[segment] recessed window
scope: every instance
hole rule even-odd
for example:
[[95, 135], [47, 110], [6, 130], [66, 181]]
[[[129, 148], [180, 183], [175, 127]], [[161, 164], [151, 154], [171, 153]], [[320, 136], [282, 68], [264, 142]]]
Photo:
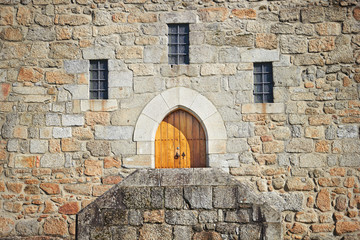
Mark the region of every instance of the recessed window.
[[185, 64], [189, 64], [189, 24], [169, 24], [168, 27], [168, 53], [169, 51], [168, 58], [169, 64], [176, 65]]
[[91, 60], [90, 63], [90, 99], [108, 99], [108, 65], [107, 60]]
[[269, 63], [254, 63], [254, 99], [255, 103], [273, 103], [273, 79], [272, 64], [271, 62]]

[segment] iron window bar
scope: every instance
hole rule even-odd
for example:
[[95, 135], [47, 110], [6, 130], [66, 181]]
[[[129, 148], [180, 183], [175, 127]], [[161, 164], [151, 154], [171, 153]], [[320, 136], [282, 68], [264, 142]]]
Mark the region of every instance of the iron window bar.
[[108, 65], [107, 60], [91, 60], [90, 63], [90, 99], [108, 99]]
[[269, 63], [254, 63], [254, 89], [253, 94], [254, 92], [255, 103], [272, 103], [273, 101], [273, 79], [272, 68], [272, 64], [271, 62]]
[[189, 64], [189, 24], [169, 24], [168, 27], [168, 54], [169, 64], [176, 65], [185, 64]]

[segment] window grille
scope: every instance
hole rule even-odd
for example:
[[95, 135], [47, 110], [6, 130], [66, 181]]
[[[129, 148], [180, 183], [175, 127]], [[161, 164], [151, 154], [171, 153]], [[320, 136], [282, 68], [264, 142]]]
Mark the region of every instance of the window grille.
[[254, 95], [255, 103], [272, 103], [273, 101], [273, 78], [272, 67], [272, 63], [254, 63]]
[[90, 63], [90, 99], [108, 99], [108, 67], [107, 60], [91, 60]]
[[176, 65], [185, 64], [189, 64], [189, 24], [169, 24], [168, 27], [168, 58], [169, 64]]

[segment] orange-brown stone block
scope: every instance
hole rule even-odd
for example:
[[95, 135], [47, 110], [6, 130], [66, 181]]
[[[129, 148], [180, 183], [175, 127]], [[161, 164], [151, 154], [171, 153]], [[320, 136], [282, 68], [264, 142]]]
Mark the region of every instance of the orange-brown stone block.
[[360, 222], [356, 221], [352, 222], [337, 222], [336, 225], [335, 231], [337, 235], [341, 235], [341, 234], [353, 232], [358, 231], [360, 230]]
[[55, 183], [42, 183], [41, 185], [40, 183], [40, 188], [47, 194], [52, 195], [56, 195], [60, 193], [60, 189], [59, 184]]
[[68, 234], [68, 228], [67, 224], [65, 220], [61, 218], [49, 218], [47, 219], [46, 219], [44, 224], [43, 226], [44, 234], [49, 235], [58, 235], [63, 236]]
[[233, 11], [232, 9], [232, 14], [236, 17], [242, 19], [256, 19], [256, 11], [253, 9], [234, 9]]
[[80, 204], [77, 202], [67, 202], [69, 203], [65, 203], [64, 205], [59, 208], [58, 212], [62, 214], [72, 215], [77, 214], [80, 210]]
[[324, 212], [326, 211], [330, 211], [331, 209], [331, 200], [329, 191], [326, 189], [322, 189], [318, 194], [316, 201], [317, 206], [320, 210]]

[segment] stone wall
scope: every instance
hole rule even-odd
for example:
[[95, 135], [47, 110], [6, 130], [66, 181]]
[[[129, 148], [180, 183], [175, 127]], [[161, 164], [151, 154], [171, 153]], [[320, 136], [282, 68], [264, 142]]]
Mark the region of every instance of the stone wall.
[[[226, 137], [219, 139], [214, 152], [208, 152], [208, 166], [221, 168], [273, 201], [282, 213], [282, 235], [284, 239], [358, 239], [360, 232], [360, 141], [359, 137], [360, 109], [360, 4], [354, 0], [292, 0], [288, 1], [234, 0], [199, 1], [123, 0], [0, 0], [0, 237], [33, 239], [36, 235], [51, 238], [75, 238], [75, 214], [138, 168], [153, 168], [152, 142], [139, 142], [134, 136], [138, 122], [149, 102], [168, 90], [180, 87], [192, 90], [211, 103], [224, 126]], [[190, 64], [170, 67], [167, 62], [167, 23], [185, 22], [190, 24]], [[253, 104], [253, 62], [272, 62], [274, 75], [274, 104]], [[89, 100], [89, 63], [90, 59], [109, 59], [109, 100]], [[288, 201], [297, 203], [295, 207], [287, 207]]]
[[220, 239], [268, 239], [274, 240], [281, 239], [281, 211], [271, 208], [271, 199], [264, 199], [259, 195], [254, 194], [247, 186], [235, 180], [221, 170], [208, 168], [198, 169], [179, 169], [139, 170], [132, 174], [78, 213], [77, 222], [77, 240], [94, 239], [145, 239], [183, 240]]

